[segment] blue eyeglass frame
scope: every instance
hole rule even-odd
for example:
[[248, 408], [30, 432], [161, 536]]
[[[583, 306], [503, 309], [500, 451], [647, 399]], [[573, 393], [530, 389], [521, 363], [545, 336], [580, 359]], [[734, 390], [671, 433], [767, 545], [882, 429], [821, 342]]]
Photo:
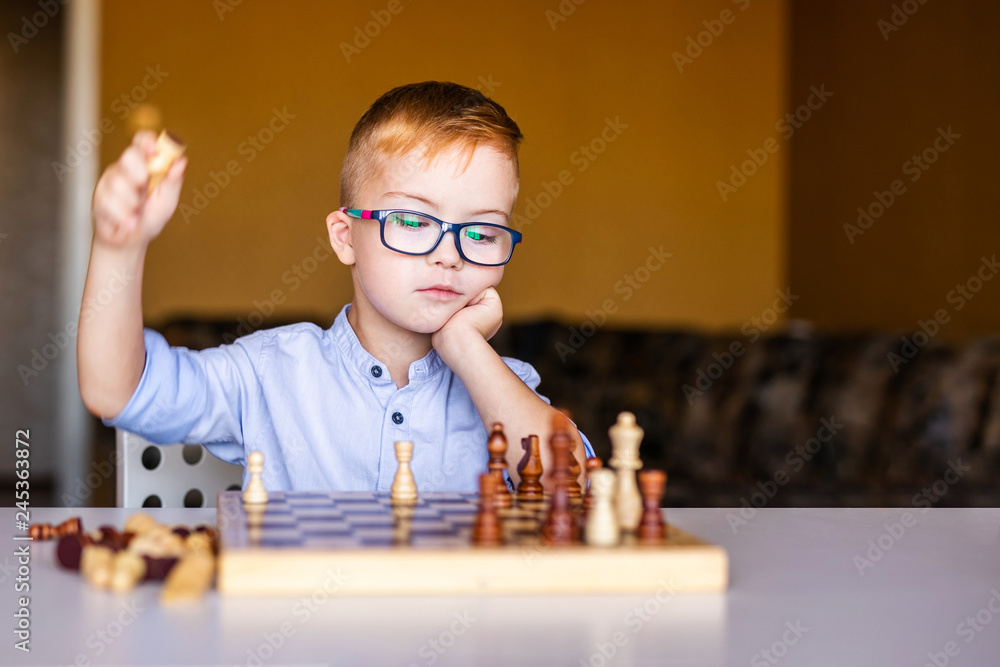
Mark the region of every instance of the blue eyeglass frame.
[[[370, 219], [378, 221], [380, 225], [380, 237], [384, 246], [397, 253], [413, 256], [423, 256], [431, 253], [436, 249], [447, 232], [453, 232], [455, 245], [458, 253], [464, 261], [474, 265], [491, 267], [502, 266], [508, 263], [512, 257], [515, 246], [522, 241], [522, 233], [500, 224], [480, 222], [456, 223], [449, 223], [422, 212], [403, 209], [370, 210], [362, 209], [349, 209], [341, 206], [340, 211], [351, 217], [366, 220]], [[389, 246], [385, 239], [384, 226], [386, 218], [393, 213], [408, 213], [424, 217], [435, 221], [440, 227], [440, 233], [439, 237], [428, 251], [420, 253], [405, 252]], [[459, 232], [464, 228], [471, 226], [499, 228], [508, 232], [511, 236], [513, 241], [508, 256], [503, 262], [495, 264], [487, 264], [469, 259], [462, 250], [459, 236]]]

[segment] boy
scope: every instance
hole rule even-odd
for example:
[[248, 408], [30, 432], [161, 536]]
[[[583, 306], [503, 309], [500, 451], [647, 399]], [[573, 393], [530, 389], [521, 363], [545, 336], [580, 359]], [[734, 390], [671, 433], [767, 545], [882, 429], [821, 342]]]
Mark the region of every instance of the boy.
[[[79, 326], [78, 348], [80, 393], [88, 409], [111, 425], [141, 434], [151, 441], [200, 443], [221, 459], [244, 465], [250, 450], [265, 453], [264, 483], [270, 490], [389, 490], [395, 473], [394, 441], [414, 440], [413, 472], [420, 490], [478, 490], [478, 475], [486, 469], [487, 425], [502, 421], [510, 445], [508, 459], [520, 460], [520, 439], [535, 433], [546, 443], [554, 410], [534, 392], [540, 378], [529, 364], [499, 357], [487, 343], [502, 323], [502, 304], [495, 289], [521, 235], [508, 227], [518, 188], [517, 150], [522, 134], [503, 108], [473, 89], [450, 83], [429, 82], [396, 88], [377, 100], [356, 125], [341, 172], [341, 208], [326, 218], [331, 245], [340, 261], [351, 269], [355, 296], [327, 330], [305, 323], [254, 333], [226, 346], [197, 352], [169, 347], [161, 335], [142, 328], [141, 281], [145, 251], [176, 209], [187, 159], [181, 157], [151, 193], [146, 162], [154, 151], [153, 135], [139, 132], [121, 158], [104, 172], [96, 188], [93, 205], [95, 233], [83, 302], [88, 303], [115, 274], [130, 277], [126, 289]], [[581, 464], [590, 451], [579, 438], [575, 453]]]

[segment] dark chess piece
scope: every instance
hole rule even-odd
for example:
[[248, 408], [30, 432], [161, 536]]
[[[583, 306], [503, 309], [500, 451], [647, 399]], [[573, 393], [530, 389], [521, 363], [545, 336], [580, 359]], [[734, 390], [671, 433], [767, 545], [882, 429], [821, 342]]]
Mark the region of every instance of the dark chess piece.
[[512, 495], [504, 480], [504, 473], [507, 469], [506, 457], [508, 445], [507, 440], [504, 434], [502, 424], [494, 422], [487, 444], [489, 455], [489, 462], [488, 467], [490, 472], [499, 477], [500, 484], [495, 495], [495, 500], [499, 509], [506, 509], [512, 507]]
[[661, 543], [666, 537], [666, 527], [660, 508], [660, 501], [664, 493], [667, 475], [664, 471], [651, 469], [638, 472], [638, 476], [643, 502], [643, 510], [637, 530], [637, 535], [639, 543]]
[[476, 516], [472, 531], [472, 544], [478, 546], [499, 546], [502, 542], [502, 536], [496, 504], [496, 498], [497, 488], [496, 477], [494, 473], [485, 473], [480, 475], [480, 501], [479, 510]]
[[517, 500], [542, 500], [544, 496], [544, 489], [540, 481], [543, 471], [539, 448], [539, 439], [537, 435], [531, 435], [522, 440], [522, 446], [525, 451], [525, 455], [517, 467], [520, 479], [517, 489]]

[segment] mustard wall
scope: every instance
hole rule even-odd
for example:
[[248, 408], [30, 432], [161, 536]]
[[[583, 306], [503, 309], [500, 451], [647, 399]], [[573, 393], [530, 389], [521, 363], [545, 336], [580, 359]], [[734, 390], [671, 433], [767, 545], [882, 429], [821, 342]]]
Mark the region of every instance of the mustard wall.
[[[786, 111], [787, 49], [786, 2], [716, 0], [703, 2], [505, 2], [273, 2], [104, 0], [104, 8], [102, 165], [116, 159], [150, 109], [136, 104], [153, 104], [167, 126], [187, 141], [190, 163], [179, 211], [149, 252], [144, 290], [145, 316], [152, 325], [176, 316], [241, 317], [267, 312], [279, 300], [273, 317], [332, 317], [351, 296], [350, 274], [327, 250], [323, 218], [338, 205], [338, 171], [353, 124], [376, 97], [396, 85], [429, 79], [452, 80], [482, 89], [507, 108], [524, 132], [521, 193], [516, 209], [525, 237], [500, 287], [508, 321], [552, 314], [576, 323], [607, 307], [611, 323], [734, 328], [773, 305], [776, 291], [785, 288], [785, 190], [789, 146], [774, 126]], [[732, 169], [755, 156], [763, 163], [734, 191], [719, 192]], [[659, 260], [650, 249], [671, 255]]]
[[790, 167], [790, 271], [792, 287], [802, 296], [792, 312], [824, 329], [926, 330], [947, 339], [1000, 331], [1000, 266], [992, 262], [1000, 257], [1000, 194], [997, 159], [1000, 148], [1000, 41], [996, 36], [1000, 5], [979, 0], [820, 3], [798, 0], [791, 3], [792, 29], [791, 102], [795, 105], [807, 97], [810, 86], [824, 84], [834, 95], [795, 135]]

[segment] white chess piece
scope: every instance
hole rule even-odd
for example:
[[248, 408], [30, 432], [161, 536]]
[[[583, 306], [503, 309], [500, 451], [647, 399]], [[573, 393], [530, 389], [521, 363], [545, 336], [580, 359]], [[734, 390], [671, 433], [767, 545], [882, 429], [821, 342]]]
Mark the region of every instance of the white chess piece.
[[587, 515], [585, 530], [585, 542], [591, 546], [614, 546], [620, 542], [620, 527], [614, 504], [615, 473], [607, 469], [597, 469], [590, 473], [591, 494], [593, 499], [593, 504]]
[[636, 471], [643, 466], [639, 458], [639, 445], [644, 434], [643, 429], [636, 424], [635, 417], [631, 412], [620, 412], [616, 424], [609, 429], [609, 434], [612, 444], [612, 457], [609, 463], [617, 470], [618, 482], [616, 505], [619, 523], [622, 530], [634, 531], [638, 525], [643, 511], [642, 498], [637, 486]]
[[248, 470], [250, 474], [250, 479], [246, 489], [243, 494], [243, 500], [244, 504], [266, 504], [268, 501], [268, 493], [262, 481], [262, 475], [264, 467], [264, 457], [261, 452], [254, 450], [248, 457]]
[[392, 504], [415, 504], [418, 496], [417, 488], [410, 464], [412, 459], [414, 443], [410, 441], [396, 441], [395, 450], [398, 466], [391, 489], [390, 498]]

